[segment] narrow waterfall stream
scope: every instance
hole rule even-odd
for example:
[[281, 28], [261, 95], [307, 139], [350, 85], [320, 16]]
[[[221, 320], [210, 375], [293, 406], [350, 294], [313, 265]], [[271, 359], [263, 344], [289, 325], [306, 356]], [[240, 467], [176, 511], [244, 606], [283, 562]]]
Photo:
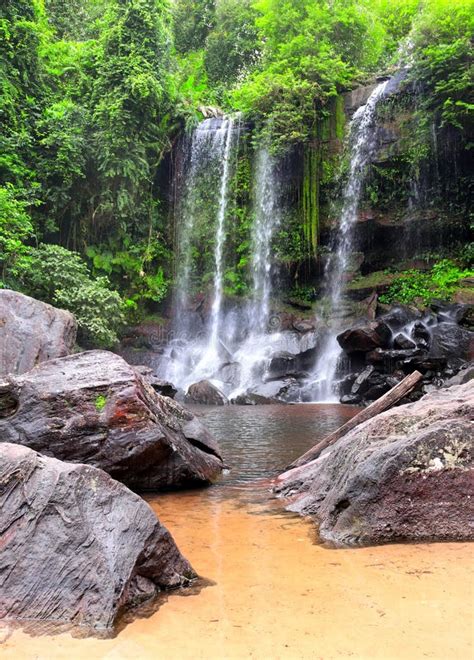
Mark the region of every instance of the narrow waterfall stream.
[[235, 396], [245, 391], [258, 376], [265, 368], [265, 363], [272, 351], [272, 346], [278, 338], [274, 335], [268, 334], [269, 329], [270, 301], [273, 284], [272, 277], [272, 241], [279, 223], [280, 214], [275, 159], [264, 144], [257, 152], [254, 185], [254, 207], [255, 219], [253, 224], [251, 241], [252, 249], [251, 269], [252, 275], [252, 287], [248, 309], [245, 339], [235, 353], [233, 358], [240, 366], [238, 384], [230, 396]]
[[225, 236], [225, 226], [229, 179], [230, 161], [234, 129], [234, 119], [228, 119], [222, 123], [220, 131], [223, 136], [222, 173], [219, 194], [219, 199], [216, 229], [214, 261], [215, 265], [213, 293], [213, 299], [210, 318], [210, 329], [207, 344], [204, 348], [202, 357], [195, 369], [196, 380], [211, 376], [219, 355], [219, 346], [221, 330], [221, 311], [223, 292], [223, 279], [224, 271], [223, 256]]
[[[239, 134], [239, 122], [231, 118], [205, 120], [193, 131], [191, 139], [184, 147], [186, 160], [183, 200], [179, 206], [179, 255], [173, 321], [174, 344], [171, 352], [167, 353], [163, 366], [163, 373], [173, 382], [184, 389], [191, 383], [201, 379], [211, 377], [219, 354], [221, 315], [223, 291], [225, 227], [232, 153]], [[212, 302], [209, 318], [205, 327], [196, 329], [196, 314], [189, 313], [197, 274], [193, 272], [193, 263], [196, 234], [204, 229], [197, 226], [203, 215], [207, 231], [214, 231], [214, 270]], [[208, 216], [208, 205], [215, 210], [215, 218]]]
[[325, 275], [326, 289], [330, 302], [330, 331], [321, 349], [313, 372], [311, 388], [316, 401], [338, 401], [336, 382], [337, 367], [342, 352], [336, 338], [340, 328], [338, 318], [343, 302], [342, 296], [354, 248], [353, 244], [354, 228], [358, 218], [359, 205], [368, 168], [376, 143], [376, 133], [375, 126], [377, 103], [384, 98], [389, 81], [383, 81], [374, 90], [368, 99], [366, 104], [360, 107], [353, 116], [350, 126], [349, 142], [350, 146], [350, 164], [347, 182], [344, 188], [339, 225], [331, 257], [328, 261]]

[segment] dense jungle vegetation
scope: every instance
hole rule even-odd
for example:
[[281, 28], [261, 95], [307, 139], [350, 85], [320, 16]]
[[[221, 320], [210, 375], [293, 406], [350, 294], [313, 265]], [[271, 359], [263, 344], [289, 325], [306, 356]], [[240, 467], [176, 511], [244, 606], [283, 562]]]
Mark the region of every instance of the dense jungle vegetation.
[[[4, 0], [0, 9], [0, 286], [15, 288], [76, 313], [84, 341], [106, 346], [113, 344], [124, 320], [137, 319], [166, 297], [172, 284], [173, 245], [168, 214], [169, 183], [164, 166], [180, 133], [202, 120], [202, 107], [217, 106], [227, 112], [239, 111], [263, 133], [270, 131], [274, 150], [283, 156], [295, 145], [313, 145], [339, 94], [394, 69], [402, 56], [413, 59], [410, 77], [423, 89], [411, 145], [411, 166], [419, 168], [430, 156], [423, 137], [435, 121], [458, 135], [467, 150], [472, 97], [472, 68], [473, 0], [54, 0]], [[317, 217], [307, 232], [314, 251]], [[308, 205], [316, 191], [307, 190]], [[465, 263], [452, 264], [462, 272]]]

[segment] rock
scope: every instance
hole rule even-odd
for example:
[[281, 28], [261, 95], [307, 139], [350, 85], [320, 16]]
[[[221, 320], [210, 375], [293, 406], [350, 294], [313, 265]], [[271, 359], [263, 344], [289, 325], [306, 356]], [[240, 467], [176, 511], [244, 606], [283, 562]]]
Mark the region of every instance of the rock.
[[390, 329], [386, 323], [380, 320], [375, 320], [365, 325], [352, 327], [338, 335], [337, 339], [342, 349], [347, 353], [361, 352], [366, 353], [378, 348], [388, 348], [391, 337], [391, 333]]
[[343, 395], [340, 399], [340, 403], [350, 405], [357, 405], [361, 403], [362, 399], [362, 397], [358, 395], [346, 394], [348, 395]]
[[160, 379], [155, 376], [152, 369], [145, 366], [140, 365], [135, 367], [135, 369], [152, 387], [160, 395], [174, 399], [178, 391], [178, 390], [171, 382]]
[[358, 375], [353, 384], [351, 390], [351, 395], [360, 397], [366, 392], [369, 387], [369, 380], [375, 369], [372, 365], [369, 365]]
[[217, 378], [224, 383], [231, 386], [237, 384], [240, 379], [241, 369], [241, 365], [237, 362], [229, 362], [222, 365], [216, 373], [216, 378]]
[[418, 347], [429, 347], [431, 340], [431, 333], [424, 323], [420, 321], [416, 321], [412, 328], [411, 335]]
[[11, 442], [27, 446], [46, 455], [73, 462], [84, 463], [103, 469], [116, 479], [137, 490], [158, 490], [210, 483], [220, 474], [223, 464], [219, 448], [210, 434], [192, 413], [170, 399], [161, 396], [129, 365], [117, 355], [104, 351], [90, 351], [47, 362], [20, 376], [9, 376], [0, 386], [0, 401], [13, 400], [17, 412], [3, 412], [0, 422], [0, 442]]
[[209, 381], [203, 380], [191, 385], [188, 389], [185, 398], [185, 402], [191, 404], [211, 405], [220, 406], [228, 404], [229, 402], [226, 396], [216, 387]]
[[431, 329], [431, 340], [430, 357], [437, 358], [455, 358], [463, 360], [472, 360], [474, 357], [474, 333], [453, 323], [441, 323]]
[[392, 330], [393, 332], [397, 332], [409, 324], [420, 319], [421, 313], [416, 309], [404, 306], [397, 306], [384, 313], [381, 318]]
[[402, 360], [408, 360], [420, 355], [421, 351], [417, 349], [405, 350], [400, 350], [394, 349], [386, 350], [379, 348], [366, 354], [366, 361], [372, 364], [384, 364], [388, 370], [392, 370], [392, 365]]
[[102, 471], [89, 466], [66, 463], [43, 456], [25, 447], [4, 443], [0, 447], [0, 543], [2, 550], [0, 560], [0, 620], [31, 620], [65, 622], [101, 629], [111, 628], [121, 612], [155, 596], [159, 591], [186, 585], [196, 574], [180, 553], [168, 531], [162, 526], [149, 506], [139, 497]]
[[300, 378], [304, 378], [306, 374], [302, 372], [299, 366], [299, 356], [296, 357], [290, 353], [284, 352], [278, 352], [272, 356], [267, 369], [266, 378], [269, 380], [275, 379], [279, 380], [291, 377]]
[[349, 395], [351, 391], [354, 382], [356, 378], [356, 374], [349, 374], [339, 381], [338, 386], [338, 391], [340, 395]]
[[272, 404], [279, 403], [277, 400], [262, 396], [253, 392], [246, 392], [241, 394], [240, 394], [231, 399], [231, 403], [235, 405], [247, 406], [262, 405], [268, 405]]
[[54, 358], [69, 355], [73, 350], [76, 338], [77, 324], [72, 314], [14, 291], [6, 289], [0, 289], [0, 375], [13, 374], [21, 374], [28, 371], [40, 363]]
[[391, 409], [356, 427], [313, 462], [282, 475], [277, 483], [278, 492], [292, 497], [290, 509], [316, 518], [322, 539], [338, 544], [369, 544], [400, 541], [474, 540], [474, 505], [473, 490], [474, 468], [474, 438], [472, 426], [474, 411], [474, 388], [468, 383], [428, 394], [417, 402]]
[[467, 365], [459, 371], [459, 373], [455, 375], [444, 383], [444, 387], [451, 387], [455, 385], [459, 385], [467, 383], [474, 379], [474, 363], [472, 363]]
[[314, 321], [300, 319], [294, 322], [293, 325], [294, 330], [302, 334], [309, 332], [313, 332], [316, 328]]
[[416, 343], [401, 332], [394, 337], [393, 344], [395, 349], [407, 350], [416, 349]]
[[291, 397], [291, 391], [296, 383], [296, 379], [288, 378], [288, 379], [272, 381], [261, 384], [248, 390], [244, 393], [240, 394], [231, 400], [231, 403], [238, 405], [259, 405], [280, 404], [287, 401], [287, 397]]

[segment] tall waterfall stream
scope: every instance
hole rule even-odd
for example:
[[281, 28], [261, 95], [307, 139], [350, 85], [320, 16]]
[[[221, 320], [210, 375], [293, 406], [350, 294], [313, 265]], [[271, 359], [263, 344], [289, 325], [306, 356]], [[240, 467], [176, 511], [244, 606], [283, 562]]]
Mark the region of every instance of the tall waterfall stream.
[[375, 144], [375, 121], [377, 104], [384, 96], [389, 81], [384, 81], [377, 86], [365, 104], [357, 110], [351, 122], [349, 138], [350, 146], [350, 163], [348, 175], [342, 198], [342, 207], [337, 234], [332, 253], [327, 265], [325, 277], [327, 291], [330, 302], [330, 330], [321, 350], [314, 369], [312, 389], [316, 401], [338, 401], [335, 381], [339, 360], [342, 352], [336, 338], [340, 328], [337, 317], [343, 303], [342, 296], [352, 254], [354, 250], [353, 241], [354, 228], [357, 221], [360, 201], [366, 175]]

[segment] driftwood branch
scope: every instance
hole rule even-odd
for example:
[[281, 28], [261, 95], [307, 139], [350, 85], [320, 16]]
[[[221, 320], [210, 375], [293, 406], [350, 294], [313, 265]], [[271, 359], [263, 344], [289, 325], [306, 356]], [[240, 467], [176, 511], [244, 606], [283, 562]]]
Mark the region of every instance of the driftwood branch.
[[422, 373], [415, 371], [404, 379], [389, 391], [332, 433], [322, 440], [309, 450], [302, 456], [290, 465], [288, 469], [299, 467], [308, 463], [318, 457], [324, 449], [335, 443], [339, 439], [348, 432], [360, 424], [370, 419], [380, 413], [390, 408], [402, 399], [418, 385], [422, 378]]

